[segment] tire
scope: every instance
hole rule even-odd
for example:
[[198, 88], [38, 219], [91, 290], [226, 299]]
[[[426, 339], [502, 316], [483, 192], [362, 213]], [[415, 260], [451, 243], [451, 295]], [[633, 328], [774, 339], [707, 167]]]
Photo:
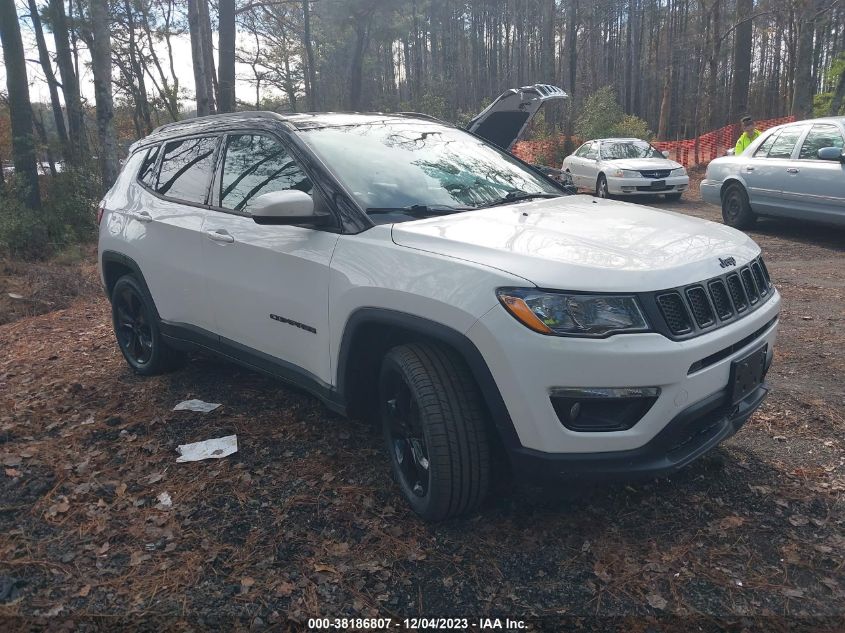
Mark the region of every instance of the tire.
[[118, 345], [126, 361], [135, 372], [141, 375], [150, 376], [167, 372], [179, 366], [184, 361], [184, 355], [168, 346], [162, 339], [156, 310], [148, 294], [135, 276], [128, 274], [118, 279], [113, 288], [111, 298], [113, 327]]
[[404, 496], [414, 511], [427, 521], [439, 521], [470, 512], [479, 506], [488, 491], [490, 474], [490, 450], [483, 414], [484, 408], [479, 391], [466, 364], [452, 351], [437, 344], [416, 343], [394, 347], [384, 357], [379, 377], [380, 412], [384, 437], [394, 476]]
[[677, 192], [675, 193], [665, 194], [664, 198], [668, 201], [676, 201], [680, 200], [682, 196], [682, 192]]
[[722, 195], [722, 214], [724, 223], [729, 226], [739, 229], [749, 228], [756, 222], [757, 216], [753, 212], [750, 205], [747, 194], [742, 185], [735, 183], [727, 186]]
[[608, 190], [607, 181], [605, 174], [599, 174], [597, 180], [595, 193], [596, 197], [609, 199], [611, 196]]

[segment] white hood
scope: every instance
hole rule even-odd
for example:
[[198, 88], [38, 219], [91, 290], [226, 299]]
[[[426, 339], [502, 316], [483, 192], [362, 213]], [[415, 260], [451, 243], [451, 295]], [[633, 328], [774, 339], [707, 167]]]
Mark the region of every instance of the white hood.
[[416, 221], [394, 224], [392, 231], [395, 244], [478, 263], [517, 275], [540, 287], [567, 290], [631, 292], [665, 289], [703, 280], [724, 273], [718, 258], [734, 257], [738, 266], [759, 255], [759, 247], [745, 234], [723, 225], [671, 212], [628, 203], [579, 195], [525, 202]]
[[633, 159], [604, 160], [603, 163], [610, 167], [628, 170], [669, 170], [682, 167], [682, 165], [674, 161], [663, 158], [637, 158]]

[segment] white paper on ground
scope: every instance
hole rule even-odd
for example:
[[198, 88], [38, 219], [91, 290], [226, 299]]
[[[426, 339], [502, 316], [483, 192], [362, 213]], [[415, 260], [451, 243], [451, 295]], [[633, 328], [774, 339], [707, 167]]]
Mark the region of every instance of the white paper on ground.
[[223, 437], [211, 439], [199, 442], [177, 446], [177, 451], [180, 455], [176, 463], [197, 461], [222, 458], [237, 452], [237, 435], [231, 435]]
[[208, 413], [222, 405], [218, 403], [210, 403], [195, 399], [188, 400], [178, 403], [173, 409], [173, 411], [185, 410], [199, 412]]
[[172, 506], [172, 499], [169, 493], [165, 491], [161, 493], [157, 496], [158, 503], [156, 507], [159, 509], [170, 509]]

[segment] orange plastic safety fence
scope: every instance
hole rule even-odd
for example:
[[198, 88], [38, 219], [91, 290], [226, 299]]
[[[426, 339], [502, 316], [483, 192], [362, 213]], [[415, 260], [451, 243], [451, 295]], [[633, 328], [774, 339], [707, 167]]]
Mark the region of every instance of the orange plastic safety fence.
[[[717, 157], [724, 155], [727, 150], [733, 148], [741, 132], [739, 124], [722, 127], [693, 139], [669, 141], [653, 141], [653, 145], [662, 151], [668, 151], [671, 158], [687, 167], [705, 164]], [[523, 141], [516, 143], [512, 149], [512, 153], [526, 162], [547, 162], [553, 157], [560, 154], [566, 138], [561, 136], [557, 138], [532, 141]], [[793, 115], [754, 122], [760, 131], [795, 120]], [[581, 141], [573, 138], [573, 148]]]

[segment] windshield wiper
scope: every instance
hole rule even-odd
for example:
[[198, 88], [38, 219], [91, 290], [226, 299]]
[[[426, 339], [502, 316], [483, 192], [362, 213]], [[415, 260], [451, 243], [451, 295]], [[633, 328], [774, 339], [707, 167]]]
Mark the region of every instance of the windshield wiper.
[[500, 199], [480, 206], [479, 208], [484, 208], [502, 205], [537, 198], [554, 198], [561, 197], [561, 194], [535, 192], [537, 193], [531, 193], [519, 190], [515, 190], [508, 193]]
[[418, 204], [402, 207], [367, 208], [365, 213], [375, 215], [379, 214], [400, 213], [407, 215], [424, 217], [425, 216], [447, 215], [453, 213], [470, 210], [472, 207], [453, 207], [446, 205], [441, 205], [433, 206]]

